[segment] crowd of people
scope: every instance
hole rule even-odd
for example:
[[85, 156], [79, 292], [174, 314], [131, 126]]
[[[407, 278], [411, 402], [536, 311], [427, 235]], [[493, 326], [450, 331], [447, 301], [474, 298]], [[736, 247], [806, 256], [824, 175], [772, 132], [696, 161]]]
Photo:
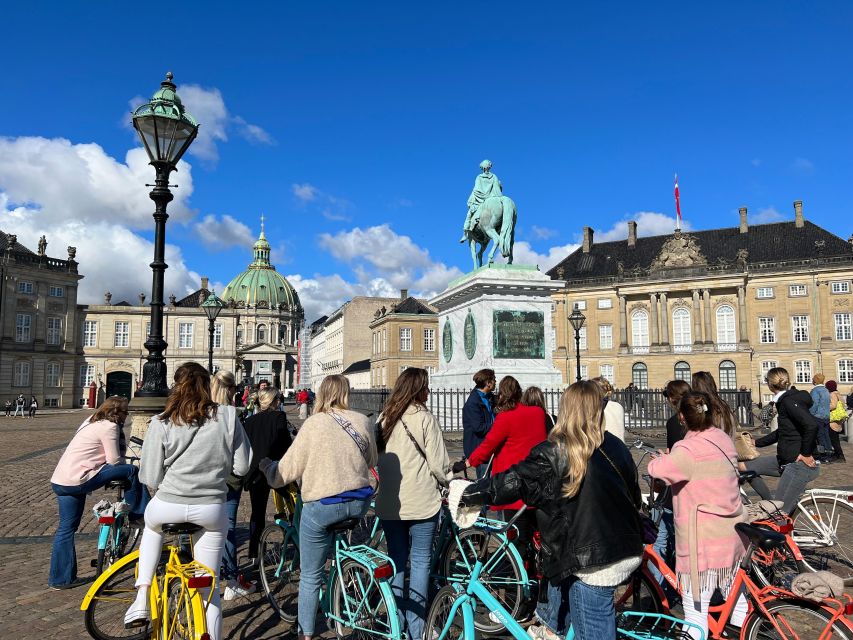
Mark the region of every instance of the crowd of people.
[[[327, 376], [319, 386], [314, 408], [295, 435], [281, 408], [281, 393], [266, 383], [240, 398], [233, 374], [221, 370], [212, 377], [196, 362], [179, 366], [164, 412], [150, 421], [138, 468], [122, 461], [127, 400], [111, 396], [79, 427], [50, 480], [59, 504], [60, 521], [54, 541], [49, 584], [58, 589], [80, 584], [73, 544], [87, 494], [117, 478], [129, 481], [123, 509], [143, 525], [135, 600], [126, 613], [126, 625], [143, 626], [150, 620], [148, 591], [159, 559], [164, 523], [191, 522], [203, 527], [194, 544], [195, 558], [221, 576], [225, 600], [250, 594], [257, 586], [239, 572], [236, 549], [236, 514], [243, 491], [249, 492], [251, 507], [248, 553], [250, 570], [256, 565], [270, 492], [297, 482], [302, 498], [298, 624], [300, 640], [313, 638], [324, 568], [333, 538], [330, 525], [365, 514], [373, 500], [397, 572], [392, 581], [402, 628], [411, 639], [423, 638], [428, 599], [430, 557], [444, 490], [454, 475], [472, 468], [477, 479], [462, 493], [462, 504], [490, 508], [493, 517], [516, 518], [518, 549], [528, 565], [537, 562], [548, 583], [529, 634], [538, 640], [553, 640], [572, 626], [577, 638], [615, 637], [614, 592], [639, 566], [647, 535], [640, 513], [638, 471], [625, 441], [625, 410], [612, 396], [612, 385], [602, 378], [574, 383], [563, 392], [556, 416], [549, 412], [542, 390], [487, 369], [478, 371], [463, 410], [463, 459], [451, 464], [438, 419], [428, 410], [429, 381], [426, 369], [404, 369], [375, 423], [349, 406], [349, 381], [342, 375]], [[675, 412], [666, 425], [666, 448], [647, 465], [650, 475], [668, 486], [670, 499], [663, 504], [655, 547], [675, 568], [683, 591], [685, 618], [707, 629], [707, 611], [713, 591], [727, 592], [746, 547], [733, 526], [745, 518], [738, 487], [738, 470], [757, 471], [753, 486], [763, 498], [772, 495], [759, 476], [780, 476], [776, 494], [790, 513], [800, 492], [820, 471], [814, 456], [823, 418], [823, 393], [796, 391], [785, 369], [775, 367], [767, 373], [775, 430], [755, 442], [759, 447], [777, 444], [776, 453], [740, 463], [735, 441], [738, 418], [721, 398], [711, 373], [696, 372], [691, 381], [671, 380], [663, 393]], [[222, 620], [219, 589], [213, 590], [207, 612], [210, 638], [221, 638]], [[732, 620], [738, 625], [747, 611], [742, 597]], [[825, 384], [827, 405], [838, 391], [829, 381]], [[828, 455], [844, 456], [830, 435]], [[238, 396], [246, 407], [242, 413], [232, 405]]]
[[5, 410], [5, 417], [22, 417], [35, 418], [39, 405], [35, 396], [31, 396], [28, 402], [23, 394], [19, 394], [14, 400], [7, 399], [4, 406]]

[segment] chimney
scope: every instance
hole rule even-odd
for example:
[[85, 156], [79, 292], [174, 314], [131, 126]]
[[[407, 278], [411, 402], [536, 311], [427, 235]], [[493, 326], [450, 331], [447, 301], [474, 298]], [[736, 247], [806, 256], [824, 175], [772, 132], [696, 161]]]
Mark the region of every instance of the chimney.
[[140, 293], [138, 296], [139, 302], [139, 306], [144, 306], [146, 295], [145, 293]]
[[583, 242], [582, 249], [583, 253], [590, 253], [593, 243], [593, 234], [594, 232], [592, 228], [588, 226], [583, 227]]
[[628, 236], [627, 243], [629, 248], [635, 248], [637, 239], [637, 222], [632, 220], [633, 221], [628, 221]]
[[804, 227], [804, 220], [802, 207], [803, 203], [802, 200], [797, 200], [793, 202], [794, 206], [795, 216], [795, 225], [798, 229]]
[[111, 304], [112, 295], [109, 291], [104, 293], [104, 301], [105, 305], [110, 306]]
[[206, 276], [202, 276], [201, 279], [201, 288], [204, 289], [208, 289], [209, 282], [209, 278]]
[[739, 207], [740, 223], [740, 233], [744, 234], [748, 232], [747, 211], [747, 207]]
[[409, 296], [408, 295], [408, 289], [401, 289], [400, 292], [400, 300], [402, 301], [406, 300]]

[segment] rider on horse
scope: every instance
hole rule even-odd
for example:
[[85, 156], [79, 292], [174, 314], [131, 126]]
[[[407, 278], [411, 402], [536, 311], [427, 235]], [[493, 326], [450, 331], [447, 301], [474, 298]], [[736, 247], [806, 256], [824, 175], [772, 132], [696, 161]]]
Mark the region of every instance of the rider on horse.
[[492, 165], [491, 161], [485, 160], [479, 164], [482, 172], [475, 180], [475, 184], [467, 202], [468, 208], [468, 213], [463, 228], [463, 233], [460, 243], [465, 243], [468, 239], [468, 232], [473, 231], [480, 219], [480, 207], [485, 200], [491, 197], [500, 197], [502, 194], [502, 184], [496, 175], [490, 172]]

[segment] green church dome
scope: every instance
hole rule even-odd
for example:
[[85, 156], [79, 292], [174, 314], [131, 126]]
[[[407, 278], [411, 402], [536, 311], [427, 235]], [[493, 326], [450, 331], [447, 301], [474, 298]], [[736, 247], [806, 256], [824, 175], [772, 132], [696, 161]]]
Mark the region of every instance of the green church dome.
[[237, 307], [253, 306], [272, 309], [289, 307], [293, 309], [302, 307], [297, 293], [285, 277], [278, 273], [270, 261], [270, 245], [265, 236], [262, 222], [260, 235], [253, 247], [253, 260], [247, 269], [232, 279], [225, 289], [221, 297], [227, 302], [233, 300]]

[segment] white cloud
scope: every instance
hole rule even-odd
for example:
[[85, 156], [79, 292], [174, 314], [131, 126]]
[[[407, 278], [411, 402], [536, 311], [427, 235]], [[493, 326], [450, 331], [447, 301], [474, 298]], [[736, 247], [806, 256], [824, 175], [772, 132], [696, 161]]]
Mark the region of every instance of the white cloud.
[[790, 167], [793, 172], [802, 176], [809, 176], [814, 174], [816, 168], [813, 162], [806, 158], [798, 157], [793, 160]]
[[219, 218], [212, 214], [206, 216], [201, 220], [193, 225], [193, 229], [200, 240], [207, 246], [211, 248], [227, 248], [232, 246], [249, 247], [254, 243], [253, 233], [248, 226], [229, 215], [224, 215]]
[[760, 209], [756, 214], [748, 214], [748, 222], [751, 224], [762, 224], [776, 222], [786, 219], [775, 207], [771, 206]]
[[[670, 235], [676, 227], [676, 218], [662, 213], [645, 211], [638, 212], [619, 221], [606, 231], [596, 230], [594, 236], [594, 242], [602, 242], [624, 240], [628, 235], [627, 222], [632, 220], [637, 222], [637, 233], [639, 237], [643, 237], [659, 235]], [[682, 229], [686, 231], [692, 229], [688, 220], [682, 220]]]
[[[178, 93], [187, 111], [200, 123], [199, 132], [188, 153], [208, 164], [215, 165], [219, 158], [218, 143], [227, 142], [229, 130], [235, 130], [242, 137], [252, 143], [267, 144], [274, 144], [272, 137], [262, 127], [248, 122], [240, 116], [230, 113], [219, 89], [202, 87], [194, 84], [180, 84], [178, 88]], [[130, 101], [131, 112], [141, 104], [145, 103], [148, 99], [137, 96]]]
[[415, 267], [429, 267], [432, 263], [428, 251], [417, 246], [408, 236], [397, 235], [387, 223], [363, 229], [356, 227], [348, 231], [341, 231], [334, 235], [326, 233], [320, 235], [320, 245], [334, 256], [344, 262], [367, 261], [382, 272], [398, 272]]
[[310, 183], [293, 183], [291, 187], [292, 193], [302, 206], [311, 203], [324, 218], [331, 221], [349, 221], [351, 217], [350, 213], [353, 208], [353, 203], [346, 199], [325, 192]]
[[308, 183], [299, 184], [295, 183], [291, 185], [291, 187], [293, 193], [297, 199], [303, 202], [309, 202], [316, 199], [319, 191], [316, 187]]
[[[516, 241], [513, 248], [513, 260], [514, 264], [523, 265], [537, 265], [542, 272], [546, 271], [554, 266], [579, 247], [580, 245], [576, 243], [570, 243], [563, 245], [551, 247], [546, 253], [539, 253], [533, 249], [529, 242], [525, 241]], [[504, 262], [498, 251], [495, 256], [497, 261]]]
[[558, 231], [550, 228], [533, 225], [531, 228], [531, 232], [534, 238], [542, 240], [545, 240], [558, 235]]
[[399, 295], [399, 290], [394, 287], [383, 278], [373, 278], [363, 282], [348, 282], [340, 274], [324, 275], [316, 274], [312, 277], [306, 277], [299, 274], [290, 274], [285, 277], [297, 291], [304, 308], [306, 322], [310, 323], [323, 315], [327, 315], [336, 309], [352, 297], [362, 295], [367, 296], [394, 297]]

